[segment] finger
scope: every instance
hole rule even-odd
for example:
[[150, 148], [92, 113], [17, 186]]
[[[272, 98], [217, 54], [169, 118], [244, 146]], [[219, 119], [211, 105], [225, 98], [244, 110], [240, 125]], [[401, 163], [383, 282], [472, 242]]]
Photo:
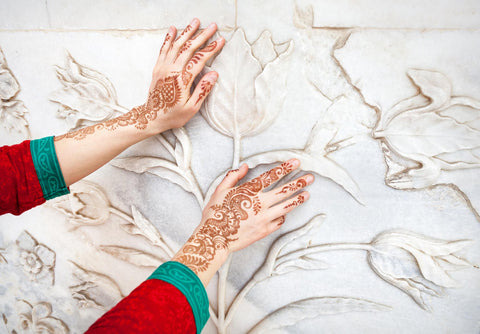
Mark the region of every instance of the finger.
[[253, 185], [257, 188], [261, 190], [267, 188], [275, 182], [276, 182], [286, 175], [300, 166], [300, 161], [297, 159], [291, 159], [274, 168], [249, 181]]
[[174, 59], [176, 59], [179, 51], [187, 41], [189, 41], [191, 37], [195, 34], [200, 25], [200, 21], [196, 18], [194, 18], [191, 22], [182, 32], [178, 37], [173, 44], [172, 48], [172, 52], [174, 56]]
[[248, 173], [248, 165], [244, 163], [238, 168], [240, 169], [231, 170], [228, 172], [220, 184], [218, 185], [217, 190], [224, 190], [235, 187], [238, 182]]
[[187, 103], [187, 107], [191, 105], [193, 109], [198, 110], [203, 102], [206, 98], [214, 86], [218, 78], [218, 74], [215, 72], [210, 72], [203, 76], [202, 78], [195, 88], [195, 89]]
[[217, 29], [216, 23], [212, 23], [205, 29], [200, 33], [192, 37], [187, 41], [183, 45], [180, 49], [176, 60], [183, 66], [187, 63], [192, 56], [196, 50], [206, 43], [215, 33]]
[[225, 42], [224, 38], [222, 37], [210, 43], [204, 48], [196, 53], [189, 61], [185, 67], [182, 72], [182, 81], [185, 87], [189, 88], [193, 82], [194, 78], [201, 72], [204, 67], [206, 62], [216, 53], [224, 46]]
[[305, 187], [313, 183], [314, 179], [313, 175], [309, 174], [299, 178], [280, 187], [273, 189], [265, 194], [266, 195], [266, 201], [267, 205], [272, 205], [282, 201], [288, 198], [295, 193]]
[[270, 210], [269, 214], [272, 218], [273, 219], [280, 216], [284, 215], [291, 211], [305, 202], [309, 199], [310, 195], [308, 192], [305, 191], [284, 202], [278, 204], [270, 208]]
[[176, 29], [174, 26], [170, 26], [162, 46], [160, 50], [159, 58], [157, 62], [157, 63], [165, 58], [171, 48], [172, 45], [176, 35]]

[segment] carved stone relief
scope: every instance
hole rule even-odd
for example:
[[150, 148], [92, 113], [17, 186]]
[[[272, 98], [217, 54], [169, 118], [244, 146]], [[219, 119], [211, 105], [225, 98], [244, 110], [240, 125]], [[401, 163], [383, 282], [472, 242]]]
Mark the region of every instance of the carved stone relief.
[[[160, 224], [158, 210], [170, 202], [195, 201], [199, 205], [183, 208], [198, 215], [226, 171], [217, 167], [206, 178], [197, 162], [208, 165], [205, 159], [194, 159], [218, 148], [203, 145], [205, 134], [215, 132], [222, 134], [229, 150], [217, 149], [221, 158], [232, 155], [224, 165], [234, 168], [245, 161], [251, 169], [296, 157], [302, 161], [301, 170], [315, 173], [322, 186], [311, 191], [333, 193], [343, 205], [340, 210], [314, 198], [289, 218], [285, 228], [249, 250], [249, 256], [236, 255], [227, 262], [209, 288], [211, 320], [203, 333], [296, 333], [298, 328], [308, 328], [307, 332], [316, 333], [321, 319], [334, 315], [343, 319], [358, 316], [373, 323], [377, 313], [386, 318], [387, 327], [397, 317], [414, 317], [416, 322], [427, 322], [426, 332], [433, 332], [443, 309], [459, 303], [459, 294], [478, 293], [479, 229], [464, 215], [458, 221], [452, 217], [464, 204], [452, 209], [448, 197], [439, 202], [446, 207], [432, 217], [400, 208], [403, 219], [395, 219], [398, 204], [390, 198], [397, 196], [402, 204], [419, 198], [404, 190], [432, 190], [434, 186], [447, 184], [461, 191], [463, 185], [455, 180], [462, 171], [478, 169], [480, 160], [480, 103], [477, 98], [454, 95], [451, 80], [438, 69], [409, 70], [408, 74], [419, 93], [385, 110], [367, 101], [362, 91], [336, 55], [358, 30], [354, 27], [338, 28], [316, 27], [313, 7], [293, 4], [289, 38], [279, 38], [275, 27], [256, 32], [250, 40], [248, 28], [234, 24], [219, 28], [227, 40], [225, 48], [208, 66], [220, 74], [218, 82], [192, 125], [157, 135], [140, 149], [135, 147], [105, 167], [108, 171], [91, 181], [80, 181], [70, 187], [71, 193], [51, 201], [36, 214], [44, 224], [47, 219], [64, 220], [65, 231], [59, 232], [59, 240], [75, 239], [78, 249], [67, 253], [61, 244], [41, 243], [24, 230], [16, 239], [0, 239], [0, 268], [16, 268], [14, 274], [26, 278], [17, 297], [10, 295], [17, 285], [15, 275], [3, 271], [0, 293], [0, 310], [7, 333], [44, 331], [48, 333], [80, 332], [132, 290], [117, 274], [136, 270], [146, 274], [174, 255], [183, 240], [176, 233], [188, 225]], [[109, 119], [128, 111], [119, 92], [125, 89], [96, 69], [101, 57], [90, 57], [66, 42], [62, 48], [69, 50], [63, 67], [55, 66], [57, 81], [49, 84], [51, 95], [43, 97], [55, 108], [45, 119], [60, 118], [68, 131]], [[291, 139], [291, 145], [265, 149], [256, 136], [271, 132], [276, 122], [284, 123], [289, 99], [295, 99], [289, 89], [294, 76], [302, 90], [312, 92], [309, 98], [322, 101], [310, 115], [304, 110], [294, 110], [298, 118], [309, 118], [309, 127], [303, 129], [304, 138], [294, 131], [283, 134]], [[24, 103], [16, 99], [20, 86], [9, 69], [0, 50], [0, 123], [28, 135]], [[345, 279], [363, 282], [364, 286], [339, 286], [331, 279], [319, 290], [307, 287], [328, 277], [342, 277], [342, 271], [333, 263], [345, 266], [353, 274]], [[159, 32], [144, 32], [138, 36], [116, 31], [94, 39], [146, 44], [145, 36]], [[161, 197], [165, 202], [152, 201], [162, 190], [141, 183], [146, 179], [149, 183], [172, 182], [184, 194]], [[379, 161], [378, 157], [385, 159], [387, 169], [356, 171], [359, 161]], [[357, 220], [373, 211], [379, 211], [374, 224], [357, 225]], [[18, 301], [18, 313], [1, 302], [3, 297]], [[111, 184], [110, 179], [124, 179], [136, 189]], [[0, 225], [23, 224], [19, 221], [1, 217]], [[134, 201], [123, 202], [122, 192], [132, 191]], [[343, 254], [363, 254], [353, 261]], [[234, 274], [234, 270], [245, 271], [247, 279]], [[256, 149], [247, 151], [246, 136]], [[269, 295], [265, 304], [260, 303], [258, 295]], [[123, 86], [132, 89], [132, 83], [124, 78]], [[405, 227], [412, 216], [417, 225]], [[338, 214], [339, 210], [347, 211], [352, 218]], [[472, 297], [468, 305], [479, 307]], [[385, 291], [395, 297], [385, 296], [376, 290]], [[324, 331], [337, 331], [327, 324]], [[125, 63], [136, 57], [134, 50]], [[466, 189], [463, 193], [468, 202], [470, 195]], [[465, 230], [456, 231], [455, 226], [465, 226]], [[95, 253], [83, 253], [83, 246]], [[465, 321], [465, 328], [472, 329], [471, 323]], [[361, 324], [349, 330], [362, 330]], [[57, 292], [45, 290], [53, 285]], [[45, 63], [50, 69], [55, 61]], [[352, 197], [357, 201], [345, 202]]]
[[27, 110], [23, 102], [16, 98], [20, 90], [20, 85], [7, 65], [7, 61], [0, 47], [0, 123], [8, 132], [20, 132], [25, 139], [30, 138], [30, 134], [28, 122], [25, 118]]

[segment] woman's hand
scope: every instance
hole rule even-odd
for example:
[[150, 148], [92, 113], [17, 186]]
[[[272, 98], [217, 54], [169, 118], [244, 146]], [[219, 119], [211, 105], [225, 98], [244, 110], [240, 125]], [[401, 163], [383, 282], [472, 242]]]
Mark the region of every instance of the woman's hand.
[[197, 33], [200, 23], [199, 19], [194, 19], [183, 31], [180, 36], [176, 37], [176, 29], [172, 26], [167, 33], [154, 69], [147, 102], [143, 105], [132, 109], [129, 116], [137, 121], [136, 127], [146, 127], [148, 122], [156, 123], [159, 132], [173, 128], [181, 127], [197, 112], [218, 78], [218, 74], [212, 71], [204, 75], [197, 85], [192, 94], [190, 89], [194, 80], [204, 67], [206, 62], [224, 46], [225, 40], [221, 37], [199, 50], [216, 32], [217, 27], [214, 22], [201, 32]]
[[217, 72], [210, 72], [204, 75], [191, 94], [190, 89], [195, 78], [202, 70], [207, 60], [220, 51], [225, 42], [223, 38], [219, 38], [200, 49], [213, 35], [217, 28], [215, 24], [210, 24], [203, 32], [197, 33], [200, 23], [198, 19], [194, 19], [177, 38], [175, 27], [170, 28], [162, 47], [156, 64], [153, 71], [153, 77], [146, 103], [133, 109], [129, 112], [116, 118], [55, 137], [55, 148], [60, 166], [67, 186], [81, 179], [102, 166], [130, 146], [159, 133], [171, 129], [183, 126], [198, 110], [218, 78]]
[[314, 177], [310, 174], [301, 177], [283, 186], [264, 191], [299, 166], [301, 161], [292, 159], [239, 186], [234, 185], [248, 173], [248, 167], [245, 163], [237, 170], [230, 171], [219, 185], [206, 206], [203, 212], [202, 222], [181, 250], [177, 253], [173, 259], [186, 265], [196, 273], [205, 285], [226, 259], [230, 253], [244, 248], [275, 231], [284, 223], [286, 214], [304, 202], [309, 198], [309, 193], [304, 191], [292, 197], [300, 190], [313, 182]]

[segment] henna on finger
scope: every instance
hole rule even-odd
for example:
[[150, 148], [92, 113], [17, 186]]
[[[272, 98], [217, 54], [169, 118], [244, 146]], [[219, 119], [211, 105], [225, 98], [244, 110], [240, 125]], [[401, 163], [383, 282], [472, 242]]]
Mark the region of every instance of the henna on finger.
[[294, 207], [296, 207], [304, 203], [306, 199], [305, 200], [305, 196], [301, 195], [299, 195], [296, 200], [295, 200], [291, 202], [285, 206], [284, 205], [284, 209], [290, 209]]
[[276, 195], [289, 193], [293, 193], [303, 188], [307, 185], [307, 183], [305, 179], [300, 179], [295, 182], [291, 183], [290, 183], [282, 187], [282, 189], [276, 193], [274, 194]]
[[215, 84], [215, 82], [211, 82], [210, 80], [205, 80], [201, 82], [200, 86], [201, 92], [199, 95], [195, 104], [197, 104], [204, 99], [204, 97], [208, 95], [213, 88]]
[[193, 77], [192, 70], [194, 69], [195, 65], [199, 64], [202, 60], [202, 59], [206, 54], [206, 53], [214, 51], [217, 47], [217, 41], [213, 41], [203, 49], [195, 53], [193, 57], [191, 58], [185, 67], [182, 72], [182, 81], [185, 87], [186, 86], [191, 82], [191, 81]]

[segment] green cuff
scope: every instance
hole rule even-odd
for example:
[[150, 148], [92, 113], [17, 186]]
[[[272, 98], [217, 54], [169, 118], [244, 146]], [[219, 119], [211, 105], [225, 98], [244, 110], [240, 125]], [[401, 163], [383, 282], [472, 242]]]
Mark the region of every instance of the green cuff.
[[200, 334], [202, 330], [209, 318], [209, 300], [205, 289], [202, 283], [196, 274], [186, 266], [178, 262], [170, 261], [163, 264], [156, 269], [148, 279], [159, 279], [164, 281], [173, 285], [183, 293], [190, 305], [192, 309], [196, 324], [197, 334]]
[[30, 141], [30, 149], [34, 165], [42, 190], [44, 198], [47, 200], [63, 195], [67, 194], [70, 192], [65, 183], [57, 158], [54, 145], [53, 136]]

